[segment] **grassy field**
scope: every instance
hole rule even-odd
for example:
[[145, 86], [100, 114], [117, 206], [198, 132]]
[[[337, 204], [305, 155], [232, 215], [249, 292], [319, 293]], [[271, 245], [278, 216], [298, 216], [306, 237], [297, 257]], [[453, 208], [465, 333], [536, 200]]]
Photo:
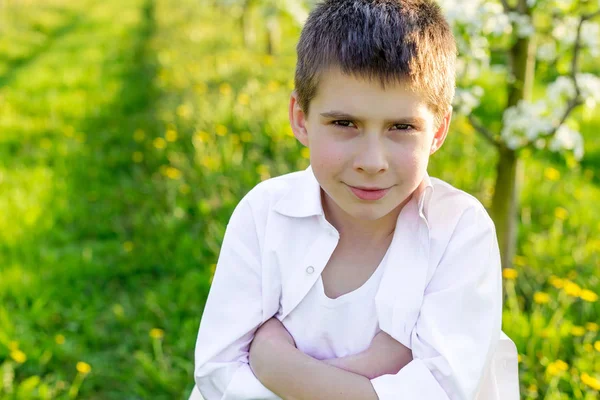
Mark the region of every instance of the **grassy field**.
[[[240, 198], [259, 181], [308, 166], [308, 153], [293, 137], [287, 121], [287, 101], [291, 90], [298, 28], [286, 23], [279, 54], [267, 56], [262, 48], [245, 49], [234, 11], [216, 11], [203, 0], [109, 0], [103, 1], [15, 0], [0, 7], [0, 399], [185, 399], [191, 390], [195, 338], [227, 220]], [[505, 272], [506, 297], [503, 329], [517, 344], [520, 355], [521, 391], [524, 399], [597, 399], [600, 388], [599, 285], [600, 247], [600, 141], [596, 133], [600, 125], [598, 112], [578, 113], [578, 124], [586, 138], [586, 156], [580, 164], [554, 155], [526, 154], [525, 180], [521, 200], [517, 269]], [[443, 150], [431, 159], [430, 174], [473, 194], [488, 207], [493, 193], [495, 153], [457, 116]], [[490, 112], [489, 126], [494, 126], [492, 112], [499, 109], [503, 94], [489, 90], [481, 108]], [[499, 83], [487, 76], [483, 84], [491, 88]]]

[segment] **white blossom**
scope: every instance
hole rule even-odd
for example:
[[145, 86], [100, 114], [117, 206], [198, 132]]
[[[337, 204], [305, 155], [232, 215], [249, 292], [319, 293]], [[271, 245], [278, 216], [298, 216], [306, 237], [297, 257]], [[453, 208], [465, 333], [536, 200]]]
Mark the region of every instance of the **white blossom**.
[[510, 20], [516, 28], [516, 32], [518, 37], [523, 38], [531, 36], [535, 33], [535, 29], [532, 22], [531, 17], [527, 15], [515, 12], [510, 12], [509, 15]]
[[545, 43], [538, 46], [537, 51], [537, 58], [543, 61], [550, 62], [556, 60], [557, 54], [556, 43], [553, 41]]
[[509, 148], [514, 149], [535, 141], [541, 136], [550, 133], [553, 127], [552, 121], [547, 116], [548, 105], [542, 101], [532, 103], [522, 100], [518, 104], [505, 110], [503, 117], [503, 127], [501, 136]]
[[499, 3], [485, 2], [481, 7], [482, 34], [498, 36], [505, 34], [510, 34], [512, 31], [512, 25], [509, 16], [504, 12], [503, 8]]
[[480, 86], [476, 86], [470, 89], [462, 89], [458, 88], [455, 93], [453, 104], [454, 109], [460, 114], [465, 115], [469, 115], [475, 107], [476, 108], [480, 103], [480, 99], [483, 94], [483, 90]]
[[[575, 16], [565, 16], [559, 20], [555, 20], [556, 23], [552, 32], [552, 35], [556, 41], [568, 46], [573, 45], [577, 36], [577, 29], [579, 22], [579, 17]], [[592, 21], [584, 21], [582, 25], [580, 39], [582, 46], [589, 49], [593, 56], [600, 55], [600, 25]]]
[[551, 151], [558, 152], [564, 149], [573, 151], [574, 156], [577, 160], [581, 160], [584, 154], [583, 138], [580, 133], [570, 128], [563, 124], [558, 129], [550, 142], [548, 147]]
[[580, 91], [581, 97], [584, 103], [588, 108], [592, 109], [596, 107], [596, 104], [600, 103], [600, 77], [590, 73], [581, 73], [577, 75], [577, 81]]
[[[559, 76], [555, 81], [548, 85], [546, 92], [546, 97], [551, 107], [550, 113], [556, 118], [562, 117], [569, 101], [575, 98], [576, 92], [575, 86], [571, 78], [566, 76]], [[593, 109], [600, 100], [600, 77], [590, 73], [581, 73], [577, 75], [577, 81], [580, 92], [581, 99], [586, 106]]]
[[566, 16], [557, 21], [555, 20], [556, 24], [552, 32], [552, 36], [558, 41], [563, 43], [567, 45], [571, 45], [574, 43], [576, 36], [576, 31], [578, 23], [578, 18], [573, 16]]
[[558, 103], [572, 98], [575, 96], [576, 92], [575, 86], [571, 78], [566, 76], [559, 76], [556, 80], [547, 86], [546, 93], [548, 99], [553, 103]]
[[590, 49], [592, 56], [596, 56], [600, 55], [600, 25], [591, 21], [585, 21], [582, 26], [581, 36], [583, 44]]

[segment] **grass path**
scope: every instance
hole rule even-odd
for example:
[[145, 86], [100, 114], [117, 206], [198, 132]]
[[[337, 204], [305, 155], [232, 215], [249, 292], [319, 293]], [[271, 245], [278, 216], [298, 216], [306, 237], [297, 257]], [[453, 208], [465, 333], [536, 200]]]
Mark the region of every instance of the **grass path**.
[[[197, 271], [179, 269], [172, 252], [179, 246], [181, 225], [173, 218], [168, 190], [153, 178], [161, 162], [154, 158], [141, 165], [132, 161], [132, 152], [143, 145], [133, 136], [136, 131], [152, 137], [165, 127], [157, 118], [156, 49], [151, 48], [156, 29], [155, 3], [151, 0], [127, 0], [123, 1], [51, 4], [45, 9], [36, 11], [41, 20], [51, 14], [60, 21], [30, 52], [4, 62], [5, 73], [0, 76], [0, 124], [3, 133], [0, 142], [0, 207], [3, 215], [0, 221], [0, 360], [18, 349], [28, 358], [24, 364], [4, 364], [4, 369], [14, 369], [14, 383], [0, 388], [0, 392], [27, 393], [17, 384], [31, 376], [42, 376], [40, 385], [57, 396], [67, 391], [76, 374], [75, 364], [83, 360], [93, 367], [82, 389], [83, 398], [176, 398], [191, 387], [192, 342], [199, 318], [197, 299], [204, 280]], [[163, 356], [153, 341], [162, 349], [163, 342], [148, 335], [153, 327], [165, 332]], [[33, 18], [32, 31], [40, 22]]]

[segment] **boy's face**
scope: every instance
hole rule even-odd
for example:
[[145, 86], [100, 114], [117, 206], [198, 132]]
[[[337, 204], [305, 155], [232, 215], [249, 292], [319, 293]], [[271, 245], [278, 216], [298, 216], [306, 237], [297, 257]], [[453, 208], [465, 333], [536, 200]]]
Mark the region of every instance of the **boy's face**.
[[[310, 160], [313, 171], [324, 192], [324, 207], [340, 209], [354, 218], [366, 220], [376, 220], [385, 216], [402, 204], [419, 185], [426, 171], [430, 155], [441, 146], [446, 136], [452, 112], [447, 113], [439, 127], [434, 126], [434, 115], [421, 97], [400, 84], [387, 86], [384, 91], [377, 80], [371, 82], [346, 75], [335, 69], [322, 74], [316, 98], [312, 99], [308, 118], [300, 108], [294, 91], [291, 97], [289, 109], [290, 121], [295, 135], [300, 142], [310, 148]], [[360, 198], [366, 194], [353, 191], [352, 187], [388, 189], [384, 196], [376, 200]]]

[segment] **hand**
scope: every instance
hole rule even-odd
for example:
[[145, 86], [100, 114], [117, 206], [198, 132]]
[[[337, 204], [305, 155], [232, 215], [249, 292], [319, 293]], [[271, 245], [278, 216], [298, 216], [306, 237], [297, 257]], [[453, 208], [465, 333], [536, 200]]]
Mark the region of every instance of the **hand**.
[[343, 357], [321, 360], [326, 364], [358, 374], [371, 379], [387, 374], [396, 374], [398, 371], [412, 360], [412, 351], [381, 330], [373, 339], [369, 348], [360, 353]]
[[408, 363], [413, 360], [412, 350], [408, 348], [383, 331], [379, 331], [375, 336], [372, 341], [370, 346], [367, 350], [370, 359], [378, 360], [377, 365], [381, 368], [378, 376], [389, 374], [395, 374]]

